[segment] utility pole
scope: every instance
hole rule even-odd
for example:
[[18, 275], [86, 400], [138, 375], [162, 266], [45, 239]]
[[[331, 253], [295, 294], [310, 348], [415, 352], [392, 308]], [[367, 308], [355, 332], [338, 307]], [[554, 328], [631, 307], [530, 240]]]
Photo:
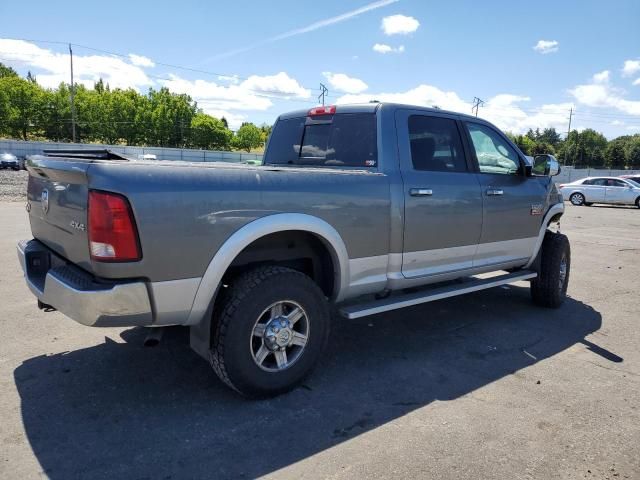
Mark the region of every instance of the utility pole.
[[[568, 125], [567, 138], [566, 142], [567, 144], [565, 150], [565, 166], [567, 163], [567, 159], [569, 151], [569, 143], [571, 127], [572, 115], [572, 106], [570, 109], [569, 123]], [[574, 164], [575, 166], [575, 161]]]
[[477, 97], [474, 97], [472, 109], [472, 113], [475, 108], [475, 116], [478, 117], [478, 113], [479, 107], [484, 105], [485, 102], [481, 99]]
[[75, 96], [74, 76], [73, 71], [73, 56], [71, 44], [69, 43], [70, 60], [71, 74], [70, 101], [71, 105], [72, 127], [72, 140], [75, 144], [76, 140], [76, 125], [75, 102], [74, 104]]
[[326, 105], [325, 104], [325, 96], [328, 92], [328, 90], [324, 84], [320, 83], [320, 90], [321, 92], [319, 96], [318, 97], [318, 101], [321, 102], [322, 106]]

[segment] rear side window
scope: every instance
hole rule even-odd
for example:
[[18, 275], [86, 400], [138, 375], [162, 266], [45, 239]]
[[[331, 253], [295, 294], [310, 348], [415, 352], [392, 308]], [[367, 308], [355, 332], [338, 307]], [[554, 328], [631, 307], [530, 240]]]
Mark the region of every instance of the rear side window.
[[377, 166], [377, 131], [375, 114], [368, 113], [364, 114], [337, 114], [323, 118], [319, 117], [311, 121], [307, 121], [306, 117], [282, 120], [277, 122], [271, 137], [265, 159], [265, 164], [291, 164], [325, 166], [371, 167]]
[[600, 178], [598, 179], [592, 179], [590, 184], [592, 185], [599, 186], [606, 186], [608, 182], [607, 179], [604, 179]]
[[411, 156], [414, 170], [450, 172], [465, 172], [467, 168], [458, 129], [455, 120], [445, 118], [420, 115], [411, 115], [408, 120]]

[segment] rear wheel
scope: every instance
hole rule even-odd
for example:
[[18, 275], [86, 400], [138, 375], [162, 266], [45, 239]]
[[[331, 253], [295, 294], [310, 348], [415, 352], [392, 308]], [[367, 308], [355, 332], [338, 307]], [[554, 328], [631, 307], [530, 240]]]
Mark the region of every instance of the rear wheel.
[[585, 204], [585, 198], [583, 194], [579, 193], [573, 193], [570, 197], [569, 199], [572, 204], [576, 206], [581, 206]]
[[538, 276], [531, 281], [531, 292], [534, 303], [549, 308], [557, 308], [564, 302], [569, 281], [570, 267], [570, 246], [568, 238], [565, 235], [548, 231], [545, 235], [540, 254], [541, 256], [538, 271]]
[[639, 209], [640, 207], [640, 197], [638, 197], [635, 202], [635, 204]]
[[276, 266], [265, 266], [246, 272], [234, 280], [222, 300], [220, 312], [214, 318], [213, 344], [210, 353], [212, 367], [223, 382], [243, 395], [256, 398], [273, 396], [290, 390], [302, 382], [319, 361], [328, 338], [330, 318], [328, 303], [320, 289], [311, 278], [295, 270]]

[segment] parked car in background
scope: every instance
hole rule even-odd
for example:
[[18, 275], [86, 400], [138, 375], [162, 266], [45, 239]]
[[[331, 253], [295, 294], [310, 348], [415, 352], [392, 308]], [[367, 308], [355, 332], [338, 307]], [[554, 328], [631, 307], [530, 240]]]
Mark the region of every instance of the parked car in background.
[[640, 184], [632, 180], [626, 178], [610, 177], [589, 177], [566, 184], [561, 184], [558, 186], [564, 198], [569, 200], [573, 205], [580, 206], [584, 205], [589, 206], [595, 203], [635, 205], [640, 208]]
[[640, 184], [640, 174], [633, 174], [629, 175], [622, 175], [618, 177], [620, 178], [633, 181], [639, 184]]
[[0, 167], [4, 169], [9, 168], [15, 170], [19, 170], [20, 168], [18, 158], [14, 155], [10, 153], [4, 153], [0, 155]]

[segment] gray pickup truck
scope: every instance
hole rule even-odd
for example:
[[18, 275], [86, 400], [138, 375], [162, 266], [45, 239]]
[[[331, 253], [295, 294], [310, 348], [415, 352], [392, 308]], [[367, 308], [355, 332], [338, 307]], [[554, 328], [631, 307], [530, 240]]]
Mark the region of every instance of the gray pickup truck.
[[248, 397], [277, 395], [298, 385], [317, 363], [328, 340], [332, 309], [347, 318], [356, 318], [523, 280], [530, 281], [533, 300], [544, 307], [559, 307], [565, 297], [569, 277], [570, 251], [568, 240], [554, 228], [564, 210], [563, 201], [550, 178], [560, 170], [552, 156], [538, 156], [532, 164], [505, 135], [487, 121], [442, 110], [382, 103], [321, 108], [282, 114], [276, 121], [261, 166], [136, 160], [107, 151], [56, 151], [29, 159], [28, 209], [33, 239], [18, 243], [18, 253], [27, 281], [41, 308], [56, 309], [86, 326], [190, 326], [190, 346], [209, 361], [222, 381]]

